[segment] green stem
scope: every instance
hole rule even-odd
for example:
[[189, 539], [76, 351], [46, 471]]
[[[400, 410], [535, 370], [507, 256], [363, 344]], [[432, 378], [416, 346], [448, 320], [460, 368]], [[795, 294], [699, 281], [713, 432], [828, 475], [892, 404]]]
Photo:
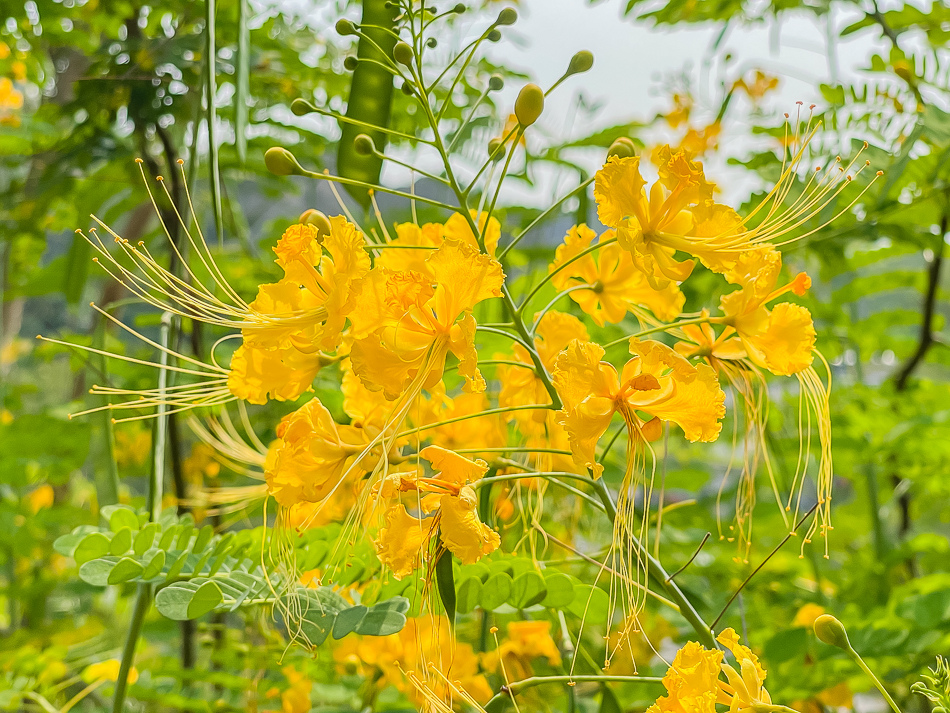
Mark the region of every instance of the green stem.
[[[115, 452], [114, 427], [110, 411], [104, 410], [99, 414], [106, 464], [106, 469], [95, 468], [94, 480], [99, 508], [109, 505], [113, 505], [119, 503], [119, 478]], [[106, 319], [100, 319], [94, 335], [94, 346], [101, 351], [105, 351]], [[108, 383], [107, 376], [107, 361], [104, 356], [100, 356], [97, 364], [102, 383]], [[103, 403], [109, 400], [103, 397]]]
[[890, 707], [896, 713], [902, 713], [902, 711], [873, 672], [867, 665], [862, 658], [853, 648], [849, 646], [847, 651], [851, 657], [873, 682], [875, 686], [883, 696]]
[[489, 708], [497, 700], [502, 700], [528, 688], [546, 684], [563, 683], [567, 684], [591, 682], [596, 683], [615, 682], [653, 684], [662, 684], [663, 679], [659, 677], [629, 676], [614, 675], [572, 675], [535, 676], [503, 686], [501, 691], [492, 698], [485, 707]]
[[205, 24], [206, 46], [205, 77], [209, 150], [210, 183], [216, 233], [219, 246], [223, 246], [223, 216], [218, 149], [216, 141], [216, 50], [215, 27], [215, 0], [205, 0]]
[[128, 676], [134, 660], [135, 650], [145, 617], [151, 605], [152, 597], [152, 588], [150, 584], [143, 583], [138, 585], [135, 604], [124, 647], [114, 693], [112, 713], [123, 713], [128, 685]]
[[602, 346], [605, 350], [633, 338], [637, 338], [660, 332], [664, 332], [669, 330], [678, 328], [683, 326], [696, 325], [714, 322], [716, 319], [707, 316], [684, 320], [668, 324], [664, 324], [634, 333], [609, 342]]

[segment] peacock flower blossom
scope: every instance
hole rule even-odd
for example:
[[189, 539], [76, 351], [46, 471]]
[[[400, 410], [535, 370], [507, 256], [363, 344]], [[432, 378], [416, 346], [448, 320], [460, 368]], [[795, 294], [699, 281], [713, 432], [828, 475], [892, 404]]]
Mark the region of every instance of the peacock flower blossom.
[[292, 400], [309, 390], [318, 371], [326, 362], [320, 351], [333, 351], [339, 346], [347, 315], [352, 308], [351, 293], [354, 283], [370, 270], [370, 260], [364, 249], [364, 238], [351, 223], [338, 216], [330, 219], [330, 232], [324, 236], [311, 224], [296, 224], [289, 227], [275, 246], [276, 261], [286, 275], [279, 282], [260, 286], [257, 298], [248, 306], [251, 311], [269, 318], [266, 322], [242, 327], [243, 342], [232, 358], [228, 384], [232, 394], [251, 403], [263, 404], [269, 399]]
[[[481, 448], [490, 449], [502, 448], [507, 442], [507, 430], [500, 414], [483, 412], [490, 410], [489, 399], [485, 393], [462, 393], [452, 397], [447, 396], [443, 385], [438, 384], [431, 390], [427, 401], [419, 410], [418, 426], [424, 427], [427, 439], [449, 450]], [[413, 424], [417, 420], [413, 409], [409, 419]], [[473, 457], [486, 454], [473, 453]]]
[[728, 682], [717, 681], [720, 689], [717, 702], [728, 707], [729, 713], [756, 713], [763, 710], [768, 710], [772, 703], [770, 695], [763, 685], [767, 674], [754, 653], [747, 647], [739, 643], [739, 637], [732, 628], [725, 630], [717, 637], [717, 641], [727, 648], [733, 655], [739, 667], [738, 671], [730, 664], [722, 664], [722, 670]]
[[502, 666], [509, 682], [521, 681], [535, 674], [532, 664], [540, 660], [546, 660], [549, 666], [555, 667], [561, 665], [561, 655], [551, 635], [551, 626], [550, 621], [515, 621], [507, 623], [507, 637], [496, 649], [481, 656], [482, 666], [488, 671], [495, 672]]
[[426, 260], [432, 251], [441, 245], [445, 237], [445, 227], [438, 223], [429, 223], [419, 226], [414, 223], [402, 223], [395, 226], [396, 237], [380, 250], [374, 262], [374, 266], [387, 268], [396, 272], [413, 271], [429, 275]]
[[298, 410], [283, 418], [277, 428], [277, 439], [268, 452], [264, 470], [269, 494], [285, 509], [301, 503], [318, 503], [324, 501], [340, 487], [345, 477], [357, 472], [357, 468], [350, 467], [365, 447], [367, 440], [363, 430], [353, 426], [337, 424], [325, 406], [315, 397]]
[[[390, 472], [374, 485], [374, 493], [387, 505], [383, 516], [384, 522], [374, 542], [379, 560], [391, 569], [396, 579], [402, 579], [419, 567], [422, 553], [435, 538], [464, 564], [472, 564], [499, 547], [500, 535], [479, 520], [477, 512], [478, 498], [472, 485], [483, 477], [488, 467], [484, 461], [470, 459], [439, 446], [431, 445], [420, 451], [419, 456], [429, 462], [435, 474], [427, 477], [419, 468], [406, 471]], [[408, 493], [415, 496], [415, 515], [406, 509], [403, 496]]]
[[[663, 421], [668, 421], [680, 426], [688, 440], [710, 442], [718, 437], [724, 412], [724, 395], [714, 371], [706, 364], [693, 365], [661, 342], [630, 339], [630, 352], [635, 356], [625, 364], [620, 373], [611, 364], [601, 361], [605, 350], [595, 343], [574, 341], [558, 356], [553, 375], [554, 384], [564, 405], [558, 417], [570, 436], [571, 449], [577, 466], [590, 469], [596, 479], [604, 468], [596, 461], [595, 448], [600, 438], [606, 431], [614, 415], [618, 413], [623, 417], [631, 436], [648, 441], [659, 438]], [[653, 417], [644, 421], [643, 414]]]
[[[472, 220], [483, 236], [484, 250], [488, 255], [494, 257], [501, 234], [500, 222], [494, 217], [489, 217], [487, 213], [480, 213], [472, 208], [470, 212]], [[446, 222], [444, 226], [445, 238], [459, 241], [478, 249], [479, 245], [477, 236], [473, 233], [469, 221], [460, 213], [454, 213]]]
[[466, 380], [466, 390], [483, 391], [486, 384], [478, 369], [474, 340], [476, 324], [472, 311], [475, 305], [486, 299], [500, 296], [505, 274], [498, 262], [465, 243], [448, 239], [425, 260], [432, 278], [416, 272], [395, 272], [386, 268], [376, 267], [359, 282], [354, 310], [350, 314], [354, 340], [351, 355], [354, 371], [370, 390], [382, 390], [390, 400], [399, 397], [415, 381], [414, 392], [434, 386], [442, 377], [446, 357], [450, 351], [460, 359], [459, 372]]
[[615, 231], [607, 231], [599, 237], [598, 244], [605, 244], [594, 252], [583, 253], [593, 245], [596, 233], [582, 223], [570, 229], [565, 237], [564, 243], [557, 248], [554, 260], [549, 267], [554, 286], [560, 291], [571, 289], [570, 296], [599, 326], [622, 321], [628, 312], [645, 306], [657, 317], [666, 321], [674, 320], [681, 313], [685, 298], [677, 284], [670, 282], [662, 289], [655, 289], [649, 282], [644, 273], [636, 267], [630, 254], [614, 241]]
[[722, 322], [734, 330], [751, 361], [777, 375], [793, 375], [812, 365], [816, 334], [810, 312], [804, 307], [791, 303], [781, 303], [769, 310], [766, 304], [789, 292], [802, 296], [811, 285], [807, 273], [801, 272], [787, 285], [776, 287], [782, 263], [780, 252], [766, 248], [760, 248], [742, 254], [733, 269], [726, 274], [727, 279], [741, 288], [722, 297], [719, 305], [724, 315]]

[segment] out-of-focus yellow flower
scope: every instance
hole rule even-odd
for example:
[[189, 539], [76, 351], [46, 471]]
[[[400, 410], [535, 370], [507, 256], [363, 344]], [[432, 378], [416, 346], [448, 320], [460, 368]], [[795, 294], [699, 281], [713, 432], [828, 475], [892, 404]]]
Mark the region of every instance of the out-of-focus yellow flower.
[[217, 452], [215, 448], [208, 444], [199, 442], [194, 445], [190, 454], [182, 463], [182, 473], [187, 483], [196, 487], [201, 487], [207, 479], [215, 479], [219, 476], [221, 469], [221, 464], [216, 456]]
[[481, 658], [483, 667], [488, 671], [497, 672], [502, 662], [508, 682], [520, 681], [535, 674], [531, 663], [545, 658], [549, 666], [559, 666], [561, 662], [561, 655], [550, 633], [551, 625], [549, 621], [514, 621], [507, 624], [507, 637], [494, 651], [483, 654]]
[[32, 491], [26, 496], [26, 500], [31, 513], [34, 515], [42, 509], [50, 508], [54, 502], [55, 496], [53, 488], [48, 484], [43, 484]]
[[340, 486], [351, 459], [362, 451], [366, 442], [361, 430], [352, 426], [338, 425], [318, 398], [314, 398], [301, 408], [285, 417], [277, 427], [277, 440], [269, 450], [265, 466], [265, 475], [269, 492], [281, 506], [290, 507], [303, 502], [315, 503], [323, 501]]
[[[620, 373], [609, 363], [601, 361], [605, 350], [595, 343], [575, 341], [559, 355], [553, 375], [554, 384], [564, 404], [558, 418], [568, 432], [576, 465], [592, 470], [595, 478], [600, 476], [604, 466], [596, 462], [595, 449], [597, 442], [607, 429], [615, 413], [622, 414], [631, 437], [653, 440], [660, 436], [662, 421], [669, 421], [680, 426], [689, 441], [713, 441], [718, 437], [724, 412], [724, 395], [714, 371], [706, 364], [692, 365], [684, 358], [660, 342], [630, 339], [630, 351], [635, 357], [626, 363]], [[641, 413], [654, 417], [644, 421]]]
[[649, 664], [656, 655], [656, 649], [663, 640], [676, 634], [675, 628], [671, 626], [667, 620], [657, 615], [643, 615], [630, 617], [607, 636], [607, 659], [605, 667], [612, 675], [637, 675], [639, 665]]
[[[554, 260], [549, 267], [554, 285], [559, 291], [588, 284], [590, 289], [575, 289], [569, 295], [600, 327], [607, 323], [620, 323], [633, 306], [642, 306], [651, 310], [658, 318], [668, 321], [675, 319], [681, 312], [685, 299], [677, 284], [670, 282], [662, 289], [652, 287], [644, 273], [635, 266], [630, 254], [617, 243], [611, 243], [582, 257], [576, 257], [593, 244], [596, 233], [585, 225], [572, 227], [565, 237], [564, 243], [557, 248]], [[616, 231], [606, 231], [597, 241], [602, 243], [614, 238]]]
[[[483, 447], [487, 449], [503, 447], [507, 441], [507, 432], [501, 414], [482, 414], [490, 408], [488, 397], [483, 393], [463, 393], [453, 397], [445, 396], [443, 385], [437, 384], [432, 390], [426, 404], [422, 408], [425, 417], [419, 422], [419, 426], [452, 419], [465, 419], [434, 427], [425, 430], [429, 440], [449, 450], [465, 449]], [[414, 424], [413, 414], [410, 414], [410, 419]], [[471, 457], [476, 457], [481, 454], [475, 453]]]
[[309, 389], [322, 364], [320, 350], [332, 351], [339, 345], [347, 316], [353, 307], [351, 292], [354, 284], [370, 270], [370, 260], [364, 249], [364, 237], [340, 215], [330, 219], [331, 231], [323, 235], [311, 224], [296, 224], [289, 227], [275, 246], [276, 261], [286, 275], [279, 282], [260, 286], [256, 299], [249, 306], [249, 310], [259, 316], [258, 323], [242, 328], [243, 343], [232, 358], [228, 387], [232, 394], [251, 403], [265, 403], [267, 399], [292, 400]]
[[359, 284], [355, 308], [351, 315], [354, 339], [350, 357], [354, 371], [370, 390], [383, 390], [388, 398], [395, 399], [414, 382], [414, 393], [433, 386], [441, 379], [447, 354], [451, 352], [460, 359], [459, 372], [466, 380], [466, 390], [483, 391], [486, 383], [478, 370], [474, 339], [476, 325], [472, 310], [476, 304], [486, 299], [500, 296], [504, 275], [498, 262], [467, 244], [454, 239], [448, 239], [425, 260], [432, 278], [416, 272], [397, 272], [376, 266]]
[[445, 616], [426, 615], [416, 618], [411, 618], [399, 633], [383, 637], [347, 636], [334, 650], [333, 654], [339, 670], [346, 672], [360, 672], [379, 689], [392, 685], [419, 704], [429, 698], [412, 684], [412, 675], [429, 677], [427, 693], [435, 696], [440, 700], [449, 700], [454, 685], [461, 687], [476, 701], [484, 703], [492, 697], [493, 691], [484, 675], [479, 670], [479, 659], [469, 644], [458, 642], [453, 635]]
[[308, 713], [312, 707], [310, 694], [314, 683], [291, 666], [286, 666], [282, 670], [290, 685], [281, 694], [281, 713]]
[[759, 69], [755, 69], [751, 79], [748, 81], [742, 76], [732, 84], [733, 91], [740, 91], [745, 92], [754, 103], [758, 103], [764, 96], [778, 87], [780, 82], [777, 76], [767, 74]]
[[151, 432], [137, 424], [133, 423], [121, 428], [117, 428], [115, 432], [115, 456], [118, 466], [122, 468], [142, 466], [148, 458], [151, 446]]
[[814, 603], [807, 603], [798, 610], [792, 622], [792, 626], [811, 629], [816, 619], [820, 616], [825, 613], [825, 609], [819, 605]]
[[[101, 680], [116, 683], [120, 671], [121, 663], [118, 659], [110, 659], [108, 660], [91, 664], [82, 671], [81, 677], [87, 684], [91, 684]], [[128, 683], [132, 684], [137, 681], [139, 675], [137, 670], [133, 665], [128, 672]]]
[[[487, 213], [479, 213], [473, 209], [470, 214], [475, 224], [484, 235], [485, 252], [490, 256], [494, 257], [501, 233], [499, 221], [493, 217], [488, 218]], [[444, 226], [445, 238], [465, 243], [478, 250], [478, 242], [476, 237], [473, 233], [469, 223], [461, 213], [454, 213], [446, 222]]]
[[[479, 520], [477, 512], [478, 498], [472, 484], [479, 480], [487, 470], [487, 464], [480, 460], [472, 460], [439, 446], [431, 445], [423, 449], [419, 455], [429, 461], [435, 474], [429, 478], [419, 469], [389, 473], [374, 486], [374, 491], [388, 505], [383, 516], [384, 522], [374, 542], [379, 560], [391, 569], [397, 580], [406, 577], [419, 566], [422, 552], [437, 534], [443, 546], [467, 565], [496, 550], [500, 543], [499, 535]], [[418, 514], [408, 512], [402, 498], [408, 492], [418, 498], [413, 504]]]
[[816, 334], [810, 313], [806, 308], [790, 303], [780, 303], [770, 311], [766, 304], [789, 292], [802, 296], [811, 285], [807, 273], [800, 273], [787, 285], [776, 287], [781, 267], [781, 254], [765, 247], [742, 254], [734, 268], [727, 273], [727, 279], [742, 288], [722, 297], [720, 306], [724, 314], [723, 322], [734, 329], [751, 360], [777, 375], [790, 375], [800, 372], [811, 365]]
[[14, 126], [18, 126], [20, 122], [20, 118], [17, 112], [23, 107], [23, 95], [13, 85], [12, 81], [6, 77], [0, 77], [0, 125]]

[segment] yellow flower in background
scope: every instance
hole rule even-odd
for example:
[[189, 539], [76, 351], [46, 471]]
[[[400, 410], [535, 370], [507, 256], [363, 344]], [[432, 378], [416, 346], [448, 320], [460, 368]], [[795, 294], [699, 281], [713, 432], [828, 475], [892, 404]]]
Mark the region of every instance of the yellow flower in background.
[[[375, 491], [388, 505], [383, 516], [384, 522], [374, 542], [379, 560], [392, 570], [397, 580], [406, 577], [419, 566], [422, 553], [437, 533], [442, 545], [464, 564], [472, 564], [499, 547], [500, 536], [480, 520], [477, 513], [478, 497], [472, 485], [485, 474], [488, 465], [483, 461], [470, 459], [436, 445], [430, 445], [418, 454], [430, 463], [435, 475], [428, 477], [418, 469], [389, 473], [373, 487]], [[417, 499], [412, 504], [417, 514], [408, 512], [403, 500], [403, 493], [413, 493]]]
[[269, 493], [281, 506], [288, 507], [304, 502], [314, 503], [321, 502], [341, 486], [347, 467], [365, 446], [366, 441], [361, 430], [352, 426], [338, 425], [330, 413], [317, 397], [282, 419], [276, 430], [278, 440], [270, 448], [265, 465], [265, 476]]
[[281, 713], [307, 713], [312, 709], [310, 693], [313, 686], [312, 680], [300, 673], [291, 666], [286, 666], [282, 670], [290, 686], [281, 693]]
[[256, 299], [248, 305], [250, 311], [261, 316], [258, 323], [242, 328], [243, 343], [233, 354], [227, 387], [232, 394], [251, 403], [264, 404], [268, 399], [291, 400], [310, 390], [312, 382], [323, 363], [320, 352], [334, 350], [339, 346], [347, 315], [352, 308], [351, 292], [354, 284], [370, 270], [370, 260], [364, 248], [364, 238], [351, 223], [338, 216], [329, 220], [330, 232], [324, 236], [314, 225], [298, 223], [289, 227], [275, 246], [276, 261], [286, 275], [279, 282], [260, 286]]
[[732, 86], [733, 91], [741, 91], [747, 94], [754, 104], [757, 104], [764, 96], [778, 87], [780, 82], [777, 76], [764, 73], [761, 69], [755, 69], [751, 78], [748, 82], [745, 77], [741, 77], [734, 82]]
[[520, 681], [533, 675], [534, 671], [532, 664], [543, 659], [550, 666], [555, 667], [561, 665], [561, 655], [551, 635], [551, 623], [547, 621], [514, 621], [507, 624], [507, 638], [499, 644], [498, 648], [481, 656], [482, 666], [489, 672], [499, 672], [499, 666], [503, 663], [508, 682]]
[[151, 445], [151, 432], [135, 422], [115, 429], [115, 456], [117, 464], [121, 468], [135, 467], [144, 465], [149, 456]]
[[810, 629], [812, 628], [816, 619], [826, 612], [824, 608], [817, 604], [813, 603], [807, 603], [798, 610], [792, 622], [792, 626]]
[[[437, 384], [431, 391], [426, 403], [420, 410], [425, 416], [417, 421], [420, 426], [452, 419], [463, 419], [455, 422], [426, 429], [425, 433], [428, 440], [450, 450], [484, 447], [487, 449], [504, 447], [507, 442], [507, 431], [502, 415], [496, 414], [482, 414], [492, 407], [485, 392], [473, 393], [462, 393], [452, 397], [446, 396], [442, 384]], [[408, 419], [412, 423], [416, 424], [415, 414], [411, 412]], [[481, 454], [474, 453], [471, 457], [476, 457]]]
[[182, 473], [186, 482], [190, 485], [197, 487], [201, 487], [207, 479], [216, 479], [220, 475], [221, 464], [217, 457], [218, 451], [211, 445], [199, 442], [194, 445], [190, 454], [182, 463]]
[[370, 390], [383, 390], [388, 398], [395, 399], [416, 380], [416, 390], [432, 387], [441, 379], [447, 354], [451, 352], [460, 359], [459, 372], [466, 380], [466, 390], [483, 391], [486, 384], [478, 369], [474, 341], [476, 322], [471, 312], [476, 304], [486, 299], [500, 296], [504, 275], [498, 262], [465, 243], [449, 238], [425, 260], [433, 278], [414, 272], [394, 272], [385, 268], [374, 268], [359, 284], [351, 318], [354, 340], [350, 356], [354, 371]]
[[766, 304], [789, 292], [802, 296], [811, 284], [806, 273], [800, 273], [787, 285], [776, 287], [781, 267], [781, 254], [765, 247], [742, 254], [735, 267], [726, 274], [727, 279], [742, 288], [722, 297], [719, 304], [724, 314], [723, 322], [734, 329], [751, 360], [777, 375], [790, 375], [800, 372], [811, 365], [816, 334], [810, 312], [806, 308], [790, 303], [781, 303], [769, 310]]
[[47, 509], [53, 505], [55, 498], [55, 494], [53, 488], [48, 484], [44, 484], [31, 491], [25, 498], [31, 513], [35, 515], [42, 509]]
[[19, 126], [20, 122], [20, 118], [17, 112], [22, 109], [23, 103], [23, 94], [15, 88], [12, 81], [6, 77], [0, 77], [0, 125], [5, 125], [13, 127]]
[[[82, 679], [88, 684], [92, 684], [98, 681], [109, 682], [115, 683], [118, 678], [121, 662], [117, 659], [110, 659], [108, 660], [91, 664], [84, 669], [81, 674]], [[138, 679], [139, 674], [137, 670], [134, 666], [129, 669], [127, 680], [129, 684], [134, 684]]]
[[[558, 418], [568, 432], [576, 465], [592, 470], [595, 478], [600, 476], [604, 466], [596, 462], [595, 447], [617, 412], [623, 416], [631, 436], [649, 440], [659, 437], [663, 421], [669, 421], [681, 427], [689, 441], [713, 441], [718, 437], [724, 412], [724, 394], [712, 369], [706, 364], [692, 365], [673, 350], [659, 342], [630, 339], [630, 351], [635, 357], [626, 363], [620, 373], [610, 364], [601, 360], [605, 350], [595, 343], [575, 341], [559, 355], [553, 375], [554, 384], [564, 404]], [[640, 414], [653, 417], [645, 421]]]
[[[554, 260], [549, 267], [553, 285], [560, 291], [589, 284], [590, 289], [575, 289], [570, 294], [571, 299], [600, 326], [610, 323], [620, 323], [631, 309], [637, 306], [647, 307], [656, 317], [667, 321], [675, 319], [681, 312], [685, 299], [677, 284], [670, 282], [660, 290], [651, 286], [644, 273], [635, 266], [630, 254], [617, 243], [611, 243], [582, 257], [576, 257], [593, 244], [597, 234], [583, 223], [570, 229], [562, 245], [557, 248]], [[600, 243], [613, 239], [616, 233], [608, 230], [598, 238]]]

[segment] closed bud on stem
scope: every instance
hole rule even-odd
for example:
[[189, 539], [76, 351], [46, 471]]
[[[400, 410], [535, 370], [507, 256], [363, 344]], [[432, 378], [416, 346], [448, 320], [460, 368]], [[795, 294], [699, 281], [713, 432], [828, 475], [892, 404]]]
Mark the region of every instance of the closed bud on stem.
[[492, 29], [487, 35], [486, 37], [489, 41], [494, 42], [498, 42], [502, 36], [500, 31], [496, 29]]
[[342, 36], [352, 35], [356, 35], [357, 31], [355, 25], [350, 20], [343, 18], [337, 21], [335, 27], [336, 31]]
[[426, 41], [426, 46], [431, 49], [433, 49], [437, 47], [438, 43], [436, 39], [437, 38], [431, 37]]
[[413, 89], [411, 84], [405, 81], [400, 88], [403, 93], [407, 96], [413, 96]]
[[842, 649], [849, 652], [852, 650], [845, 627], [838, 619], [831, 615], [827, 614], [823, 614], [816, 619], [814, 623], [814, 630], [818, 639], [825, 643]]
[[303, 116], [307, 114], [315, 112], [316, 108], [311, 103], [299, 98], [292, 100], [291, 109], [296, 116]]
[[357, 154], [366, 156], [374, 154], [376, 152], [376, 148], [373, 139], [366, 134], [360, 134], [355, 137], [353, 145]]
[[408, 67], [411, 66], [414, 55], [412, 48], [407, 43], [400, 41], [395, 44], [393, 51], [393, 59], [398, 63]]
[[347, 56], [344, 60], [344, 68], [348, 71], [355, 71], [358, 65], [358, 60], [356, 56]]
[[266, 168], [273, 174], [278, 176], [301, 175], [305, 175], [304, 171], [290, 151], [282, 147], [272, 147], [265, 152], [264, 158]]
[[498, 161], [505, 157], [506, 149], [500, 138], [493, 138], [488, 143], [488, 150], [491, 160]]
[[524, 86], [517, 97], [514, 108], [516, 117], [518, 121], [522, 126], [526, 127], [535, 123], [542, 113], [544, 106], [544, 92], [537, 84], [529, 83]]
[[583, 50], [576, 53], [571, 59], [565, 75], [566, 76], [582, 73], [589, 71], [593, 65], [594, 61], [594, 55], [589, 51]]
[[623, 158], [632, 157], [636, 155], [635, 145], [628, 137], [619, 137], [608, 147], [607, 157], [616, 156]]
[[510, 7], [502, 9], [497, 18], [495, 25], [504, 26], [512, 25], [517, 21], [518, 17], [516, 10]]
[[315, 209], [308, 209], [299, 217], [299, 223], [311, 225], [317, 229], [317, 240], [322, 243], [323, 239], [331, 232], [331, 225], [329, 220], [325, 214]]
[[457, 14], [461, 14], [465, 12], [467, 8], [463, 3], [459, 3], [454, 6], [451, 12]]
[[498, 91], [502, 89], [504, 85], [504, 81], [503, 77], [497, 74], [495, 74], [490, 77], [488, 86], [490, 91]]

